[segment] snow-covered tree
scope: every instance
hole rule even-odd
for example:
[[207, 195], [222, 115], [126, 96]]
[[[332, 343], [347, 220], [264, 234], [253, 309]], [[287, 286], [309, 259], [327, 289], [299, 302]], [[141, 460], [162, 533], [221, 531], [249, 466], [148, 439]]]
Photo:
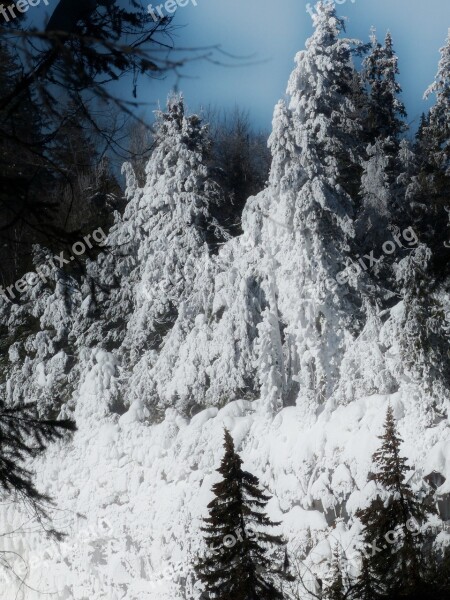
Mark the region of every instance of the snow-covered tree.
[[80, 284], [76, 277], [59, 266], [57, 261], [48, 249], [35, 246], [33, 259], [36, 272], [27, 274], [25, 280], [34, 281], [34, 285], [25, 290], [19, 301], [3, 307], [10, 342], [7, 370], [7, 385], [4, 385], [4, 399], [8, 405], [19, 406], [24, 402], [34, 401], [41, 416], [56, 418], [62, 410], [64, 415], [71, 401], [71, 396], [77, 384], [77, 339], [73, 332], [76, 328], [77, 315], [81, 302]]
[[448, 245], [449, 233], [450, 173], [450, 32], [445, 45], [441, 50], [441, 57], [435, 80], [425, 93], [426, 98], [434, 96], [436, 100], [429, 113], [422, 118], [415, 146], [415, 166], [408, 191], [409, 206], [407, 217], [419, 234], [422, 242], [427, 244], [431, 252], [429, 271], [430, 276], [439, 281], [444, 280], [448, 274], [448, 262], [449, 256]]
[[[196, 115], [186, 115], [182, 95], [169, 96], [166, 113], [158, 110], [154, 136], [155, 148], [146, 167], [147, 179], [144, 188], [138, 188], [131, 166], [126, 166], [128, 203], [123, 218], [119, 218], [108, 239], [110, 254], [105, 256], [98, 269], [103, 271], [103, 284], [112, 288], [106, 316], [108, 322], [116, 324], [113, 330], [127, 331], [121, 348], [130, 354], [131, 363], [135, 363], [143, 351], [157, 348], [176, 320], [180, 302], [191, 294], [197, 263], [202, 256], [216, 251], [217, 245], [227, 237], [210, 213], [211, 204], [222, 202], [221, 190], [209, 177], [206, 161], [210, 146], [208, 129]], [[109, 274], [105, 280], [104, 271]]]
[[[299, 52], [296, 58], [297, 65], [290, 78], [287, 91], [290, 96], [289, 107], [279, 104], [275, 112], [271, 141], [273, 164], [268, 194], [273, 198], [269, 209], [275, 221], [285, 226], [272, 233], [271, 251], [279, 265], [277, 279], [290, 280], [291, 290], [296, 289], [297, 319], [285, 331], [295, 337], [295, 350], [299, 358], [299, 400], [312, 411], [332, 393], [332, 381], [338, 370], [344, 330], [351, 327], [342, 310], [351, 300], [348, 286], [329, 290], [329, 280], [336, 277], [345, 265], [354, 233], [353, 225], [354, 199], [350, 194], [359, 178], [359, 156], [358, 143], [361, 127], [358, 111], [353, 101], [354, 75], [352, 51], [359, 48], [359, 42], [339, 37], [344, 25], [330, 2], [318, 2], [313, 18], [315, 31], [306, 44], [306, 50]], [[357, 329], [358, 311], [355, 307], [354, 325]]]
[[269, 414], [273, 414], [279, 411], [283, 407], [283, 403], [285, 388], [285, 377], [283, 351], [279, 319], [276, 307], [272, 306], [264, 310], [262, 314], [262, 321], [258, 326], [258, 336], [255, 346], [255, 350], [257, 357], [257, 370], [259, 375], [261, 403], [262, 403], [261, 410]]
[[448, 337], [445, 307], [447, 302], [445, 294], [445, 286], [435, 285], [431, 267], [432, 252], [425, 244], [421, 244], [399, 262], [394, 269], [400, 294], [402, 298], [400, 314], [401, 318], [395, 327], [405, 369], [413, 378], [422, 382], [422, 386], [433, 399], [438, 408], [445, 406], [448, 386], [450, 385], [450, 366], [448, 362]]
[[395, 210], [404, 210], [404, 189], [397, 183], [402, 167], [398, 157], [400, 136], [407, 129], [404, 120], [407, 111], [399, 97], [402, 90], [397, 80], [398, 70], [398, 58], [394, 52], [391, 34], [387, 32], [384, 45], [378, 43], [374, 29], [371, 35], [371, 51], [364, 61], [362, 77], [368, 87], [367, 115], [365, 124], [369, 141], [363, 166], [364, 170], [361, 182], [361, 207], [357, 220], [358, 240], [362, 251], [370, 250], [369, 246], [379, 245], [385, 239], [386, 231]]

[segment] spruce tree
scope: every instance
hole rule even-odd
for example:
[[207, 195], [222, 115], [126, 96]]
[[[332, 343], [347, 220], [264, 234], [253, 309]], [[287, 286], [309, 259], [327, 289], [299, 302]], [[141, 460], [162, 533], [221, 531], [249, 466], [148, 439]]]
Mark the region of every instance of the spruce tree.
[[[333, 3], [318, 2], [313, 16], [314, 32], [306, 44], [306, 50], [299, 52], [288, 85], [289, 104], [279, 103], [274, 114], [273, 133], [269, 141], [274, 156], [270, 179], [271, 211], [276, 220], [291, 227], [278, 228], [276, 243], [268, 242], [276, 248], [284, 246], [300, 266], [290, 288], [296, 296], [300, 317], [296, 326], [295, 354], [299, 404], [305, 412], [305, 418], [310, 418], [332, 394], [345, 344], [345, 331], [350, 326], [346, 316], [351, 312], [354, 317], [351, 328], [358, 329], [361, 317], [360, 306], [353, 306], [353, 293], [349, 285], [341, 286], [339, 293], [330, 293], [328, 282], [341, 272], [349, 255], [354, 236], [354, 211], [360, 178], [362, 121], [352, 97], [355, 85], [355, 71], [352, 61], [352, 55], [361, 51], [361, 43], [341, 36], [345, 23], [338, 17]], [[290, 268], [280, 264], [277, 276]]]
[[371, 557], [367, 551], [361, 560], [361, 567], [358, 579], [352, 587], [357, 593], [358, 600], [376, 600], [383, 597], [383, 590], [380, 583], [374, 576], [371, 565]]
[[279, 569], [274, 563], [274, 558], [285, 543], [281, 537], [267, 532], [266, 529], [280, 524], [271, 521], [264, 511], [270, 497], [261, 491], [258, 478], [242, 469], [242, 460], [236, 451], [230, 433], [225, 429], [225, 454], [218, 472], [222, 475], [223, 479], [212, 487], [215, 497], [208, 506], [210, 516], [204, 520], [206, 524], [202, 529], [208, 550], [205, 556], [199, 560], [195, 570], [205, 589], [204, 597], [213, 600], [283, 600], [283, 594], [277, 586], [277, 580], [287, 577], [282, 568], [283, 557], [279, 555]]
[[394, 51], [392, 37], [388, 31], [383, 46], [379, 43], [373, 30], [371, 36], [371, 51], [364, 61], [363, 68], [363, 78], [369, 87], [368, 128], [371, 133], [372, 142], [379, 138], [386, 139], [390, 137], [397, 140], [406, 127], [404, 120], [406, 116], [405, 106], [398, 97], [402, 90], [397, 80], [398, 70], [398, 58]]
[[407, 465], [407, 459], [401, 456], [400, 451], [402, 440], [398, 434], [392, 408], [388, 406], [384, 432], [380, 438], [383, 444], [372, 457], [377, 469], [368, 479], [374, 481], [380, 488], [377, 496], [366, 509], [360, 511], [358, 515], [364, 527], [362, 532], [364, 543], [368, 550], [364, 555], [369, 559], [359, 577], [358, 585], [367, 590], [369, 585], [375, 590], [372, 598], [406, 596], [421, 585], [425, 569], [421, 548], [424, 540], [419, 531], [419, 526], [433, 510], [417, 497], [406, 480], [408, 472], [412, 469]]
[[[172, 95], [168, 98], [167, 111], [157, 111], [154, 133], [155, 148], [146, 167], [147, 180], [143, 189], [138, 188], [134, 172], [129, 164], [123, 166], [128, 179], [126, 194], [128, 201], [123, 217], [118, 217], [109, 235], [111, 253], [100, 258], [100, 264], [92, 264], [90, 272], [94, 278], [102, 278], [104, 287], [111, 287], [108, 302], [104, 329], [109, 349], [118, 346], [127, 329], [126, 316], [130, 313], [139, 323], [139, 339], [125, 339], [123, 351], [130, 354], [131, 363], [135, 363], [142, 356], [142, 349], [157, 349], [176, 320], [180, 304], [192, 293], [193, 283], [197, 273], [196, 262], [217, 251], [218, 246], [228, 236], [211, 214], [211, 205], [223, 202], [222, 190], [211, 178], [206, 164], [211, 142], [208, 128], [197, 115], [186, 114], [182, 95]], [[133, 309], [137, 307], [138, 311], [133, 316]]]

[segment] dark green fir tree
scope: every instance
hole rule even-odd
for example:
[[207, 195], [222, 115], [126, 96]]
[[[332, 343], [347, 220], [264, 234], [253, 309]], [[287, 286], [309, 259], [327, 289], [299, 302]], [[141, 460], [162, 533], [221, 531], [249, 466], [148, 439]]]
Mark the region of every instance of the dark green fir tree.
[[407, 459], [401, 456], [400, 451], [402, 440], [397, 431], [392, 406], [388, 407], [384, 432], [381, 438], [382, 444], [373, 457], [377, 470], [369, 476], [369, 480], [376, 481], [380, 492], [367, 508], [359, 512], [358, 516], [363, 524], [363, 539], [365, 547], [363, 565], [357, 584], [365, 591], [364, 600], [375, 600], [379, 598], [413, 598], [416, 590], [422, 587], [426, 571], [426, 562], [423, 554], [424, 538], [420, 531], [420, 526], [434, 510], [427, 500], [419, 497], [415, 494], [407, 480], [408, 473], [411, 469], [407, 464]]
[[261, 491], [258, 478], [242, 469], [242, 461], [234, 446], [233, 440], [229, 432], [225, 429], [225, 453], [218, 471], [223, 479], [212, 487], [215, 497], [208, 506], [210, 516], [205, 519], [205, 525], [202, 529], [208, 550], [195, 567], [195, 571], [204, 588], [203, 598], [210, 600], [283, 600], [284, 596], [281, 590], [281, 582], [288, 577], [283, 569], [283, 548], [285, 543], [280, 536], [269, 533], [268, 529], [280, 525], [269, 519], [264, 510], [270, 497]]

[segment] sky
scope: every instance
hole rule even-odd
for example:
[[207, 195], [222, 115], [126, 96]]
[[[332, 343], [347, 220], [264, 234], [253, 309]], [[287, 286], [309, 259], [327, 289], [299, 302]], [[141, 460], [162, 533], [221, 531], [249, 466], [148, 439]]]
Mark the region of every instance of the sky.
[[[187, 6], [177, 10], [174, 23], [185, 26], [178, 31], [175, 40], [188, 47], [220, 44], [223, 50], [235, 55], [253, 57], [249, 60], [229, 61], [235, 66], [227, 67], [202, 63], [188, 66], [185, 71], [192, 79], [183, 79], [178, 84], [192, 110], [210, 104], [231, 109], [236, 104], [250, 111], [252, 122], [257, 128], [270, 129], [273, 109], [277, 101], [284, 96], [289, 76], [294, 66], [294, 55], [305, 46], [305, 42], [312, 32], [312, 20], [306, 10], [307, 0], [196, 0], [197, 6], [193, 5], [191, 0]], [[450, 0], [347, 0], [336, 7], [339, 15], [348, 17], [346, 35], [368, 41], [371, 26], [375, 27], [380, 38], [384, 38], [387, 29], [391, 31], [399, 58], [400, 78], [409, 121], [413, 128], [427, 105], [423, 100], [423, 94], [436, 73], [440, 47], [444, 44], [450, 24]], [[148, 101], [158, 101], [162, 104], [176, 79], [169, 76], [166, 81], [141, 85], [138, 95]]]
[[[174, 21], [175, 28], [174, 37], [175, 46], [190, 48], [218, 46], [225, 52], [242, 58], [234, 59], [216, 53], [215, 57], [221, 64], [206, 62], [192, 62], [185, 66], [182, 80], [170, 74], [162, 81], [140, 79], [137, 98], [147, 105], [139, 112], [152, 119], [152, 111], [160, 105], [164, 106], [167, 95], [175, 86], [183, 92], [189, 109], [195, 111], [202, 107], [213, 106], [230, 109], [237, 105], [249, 111], [251, 121], [256, 129], [270, 130], [273, 109], [277, 101], [284, 96], [289, 76], [294, 66], [294, 55], [305, 46], [305, 41], [312, 33], [312, 20], [306, 9], [307, 0], [183, 0], [189, 4], [178, 8]], [[416, 128], [421, 113], [429, 106], [423, 99], [423, 93], [435, 77], [439, 56], [439, 49], [444, 44], [450, 24], [450, 0], [337, 0], [338, 14], [347, 17], [347, 36], [368, 41], [371, 26], [375, 26], [379, 38], [383, 39], [387, 30], [391, 30], [396, 51], [399, 57], [400, 81], [411, 127]], [[129, 81], [121, 84], [121, 95], [130, 97], [131, 85]], [[56, 5], [56, 0], [51, 0], [47, 11]], [[160, 5], [160, 0], [153, 0], [153, 7]], [[146, 7], [148, 2], [141, 0]]]

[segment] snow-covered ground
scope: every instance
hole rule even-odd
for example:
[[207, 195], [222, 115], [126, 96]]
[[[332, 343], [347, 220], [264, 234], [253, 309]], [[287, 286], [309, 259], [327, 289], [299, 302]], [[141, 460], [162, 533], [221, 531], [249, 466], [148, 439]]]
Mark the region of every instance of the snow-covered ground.
[[[55, 443], [37, 465], [39, 485], [55, 497], [58, 508], [55, 520], [69, 535], [64, 543], [49, 542], [40, 534], [19, 537], [24, 541], [20, 551], [32, 568], [26, 583], [41, 593], [22, 588], [26, 600], [39, 599], [42, 592], [56, 592], [56, 598], [76, 600], [125, 599], [129, 600], [182, 598], [177, 584], [192, 573], [192, 564], [203, 546], [199, 525], [207, 504], [212, 498], [211, 487], [218, 477], [215, 471], [221, 460], [223, 429], [228, 428], [244, 461], [244, 467], [257, 475], [274, 496], [269, 505], [269, 516], [282, 522], [281, 530], [289, 542], [289, 551], [299, 555], [311, 540], [314, 549], [309, 559], [317, 565], [328, 558], [330, 549], [338, 539], [349, 555], [358, 531], [358, 521], [352, 518], [356, 510], [364, 506], [375, 490], [366, 481], [371, 465], [371, 455], [377, 448], [388, 402], [393, 406], [405, 444], [402, 449], [418, 473], [426, 474], [436, 469], [450, 481], [450, 433], [447, 421], [431, 427], [413, 388], [390, 396], [372, 395], [332, 410], [326, 406], [313, 425], [305, 425], [298, 407], [286, 407], [274, 419], [260, 416], [254, 402], [234, 401], [220, 410], [210, 407], [188, 421], [169, 408], [162, 424], [150, 426], [144, 423], [146, 408], [135, 402], [123, 416], [108, 416], [99, 402], [111, 369], [111, 357], [101, 355], [82, 387], [76, 411], [79, 430], [71, 443]], [[2, 531], [15, 529], [21, 518], [12, 506], [2, 516]], [[2, 597], [10, 599], [17, 584], [2, 587]], [[348, 523], [334, 522], [341, 514]]]

